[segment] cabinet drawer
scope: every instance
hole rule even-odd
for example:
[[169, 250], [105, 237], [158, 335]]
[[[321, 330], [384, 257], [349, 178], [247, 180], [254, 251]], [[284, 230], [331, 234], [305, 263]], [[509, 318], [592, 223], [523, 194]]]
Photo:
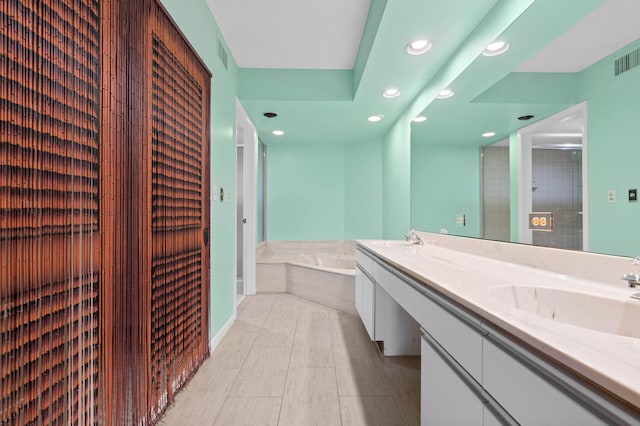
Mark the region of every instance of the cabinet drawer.
[[482, 370], [482, 334], [477, 330], [426, 296], [418, 298], [420, 305], [420, 315], [418, 319], [421, 326], [438, 341], [441, 346], [472, 376], [478, 383], [483, 383]]
[[372, 275], [373, 269], [373, 259], [363, 252], [363, 251], [359, 249], [357, 250], [356, 251], [356, 261], [363, 269], [365, 271], [370, 275]]
[[513, 417], [519, 424], [578, 425], [604, 425], [605, 423], [566, 394], [531, 370], [488, 339], [485, 339], [483, 350], [483, 386]]
[[420, 293], [410, 285], [394, 274], [389, 274], [388, 279], [388, 292], [395, 301], [411, 316], [419, 323], [420, 321], [420, 317], [421, 301], [425, 296]]
[[373, 273], [372, 275], [375, 281], [387, 292], [389, 292], [389, 282], [391, 273], [380, 264], [376, 260], [373, 263]]
[[[443, 350], [437, 351], [428, 342], [427, 337], [423, 335], [422, 340], [421, 369], [421, 426], [431, 425], [435, 426], [446, 425], [483, 425], [484, 407], [486, 401], [480, 398], [468, 385], [462, 378], [461, 374], [455, 372], [442, 357], [448, 357]], [[456, 361], [450, 360], [452, 366]]]

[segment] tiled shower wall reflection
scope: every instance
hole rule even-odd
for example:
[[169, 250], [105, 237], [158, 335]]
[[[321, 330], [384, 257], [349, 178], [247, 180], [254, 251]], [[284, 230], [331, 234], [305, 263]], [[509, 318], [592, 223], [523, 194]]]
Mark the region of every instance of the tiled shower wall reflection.
[[506, 146], [492, 146], [483, 148], [483, 163], [482, 167], [483, 179], [483, 228], [482, 237], [488, 239], [500, 241], [510, 241], [510, 187], [509, 178], [509, 148]]
[[578, 250], [582, 250], [582, 152], [578, 150], [534, 149], [532, 153], [532, 176], [533, 184], [532, 207], [533, 211], [544, 212], [554, 212], [554, 228], [552, 232], [533, 232], [533, 245]]

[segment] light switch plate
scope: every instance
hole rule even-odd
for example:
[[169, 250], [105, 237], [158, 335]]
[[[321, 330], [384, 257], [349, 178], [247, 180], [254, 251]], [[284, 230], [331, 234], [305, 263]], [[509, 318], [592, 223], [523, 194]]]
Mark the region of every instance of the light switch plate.
[[615, 203], [616, 201], [616, 191], [614, 190], [609, 190], [607, 195], [607, 199], [609, 203]]
[[637, 189], [629, 189], [628, 194], [628, 200], [629, 202], [633, 202], [637, 201]]

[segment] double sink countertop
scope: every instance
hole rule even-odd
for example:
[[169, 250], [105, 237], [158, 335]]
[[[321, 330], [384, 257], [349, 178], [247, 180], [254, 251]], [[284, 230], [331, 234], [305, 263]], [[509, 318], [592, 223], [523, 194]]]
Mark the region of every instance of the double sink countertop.
[[377, 240], [358, 240], [358, 245], [396, 268], [475, 314], [482, 322], [519, 339], [569, 370], [574, 372], [640, 410], [640, 301], [629, 297], [640, 290], [626, 287], [622, 281], [619, 286], [596, 282], [427, 244], [416, 245], [403, 241]]

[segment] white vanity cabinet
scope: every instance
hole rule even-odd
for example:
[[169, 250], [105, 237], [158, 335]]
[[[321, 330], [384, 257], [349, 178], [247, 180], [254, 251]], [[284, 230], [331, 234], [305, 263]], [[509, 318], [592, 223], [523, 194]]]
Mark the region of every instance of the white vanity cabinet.
[[384, 355], [407, 355], [421, 352], [421, 425], [428, 425], [601, 425], [640, 425], [638, 417], [605, 395], [552, 365], [470, 311], [445, 297], [430, 286], [407, 275], [397, 267], [359, 246], [356, 253], [356, 306], [372, 340], [383, 341]]
[[385, 343], [382, 346], [383, 354], [387, 356], [406, 355], [416, 355], [420, 354], [419, 324], [402, 306], [397, 303], [388, 291], [389, 283], [393, 278], [389, 269], [359, 250], [356, 254], [355, 302], [357, 310], [371, 340]]

